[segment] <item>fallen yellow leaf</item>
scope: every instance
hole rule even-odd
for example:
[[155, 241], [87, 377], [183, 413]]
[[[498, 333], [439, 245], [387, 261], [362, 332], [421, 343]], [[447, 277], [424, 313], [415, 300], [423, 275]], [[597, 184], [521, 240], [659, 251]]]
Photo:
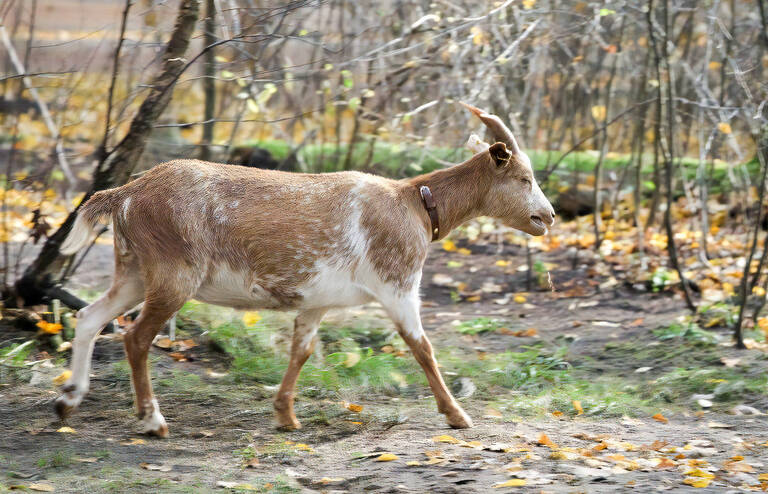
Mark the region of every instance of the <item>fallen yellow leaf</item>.
[[457, 250], [456, 246], [454, 242], [450, 240], [447, 240], [442, 243], [442, 246], [444, 250], [449, 252]]
[[759, 474], [758, 479], [758, 480], [763, 481], [768, 481], [768, 473], [762, 473], [764, 474]]
[[658, 413], [654, 415], [651, 417], [656, 421], [664, 423], [668, 423], [668, 419], [661, 414], [662, 413]]
[[409, 461], [405, 464], [408, 466], [420, 466], [422, 462], [414, 460], [413, 461]]
[[574, 408], [577, 412], [577, 415], [581, 415], [585, 412], [584, 411], [579, 400], [573, 400], [572, 403]]
[[435, 442], [448, 443], [455, 444], [459, 444], [461, 441], [452, 436], [448, 435], [440, 435], [432, 438], [432, 441]]
[[493, 488], [514, 487], [525, 486], [526, 484], [526, 480], [524, 479], [510, 479], [508, 481], [494, 485]]
[[715, 478], [715, 475], [711, 473], [698, 468], [694, 468], [694, 469], [687, 471], [685, 474], [689, 476], [711, 479]]
[[400, 458], [394, 454], [390, 453], [384, 453], [375, 459], [375, 461], [384, 462], [385, 462], [396, 460]]
[[526, 302], [527, 300], [525, 296], [521, 295], [517, 295], [513, 298], [514, 302], [521, 304]]
[[350, 403], [346, 403], [345, 401], [345, 408], [355, 413], [359, 413], [363, 410], [363, 406], [361, 405]]
[[546, 446], [552, 449], [554, 449], [558, 448], [558, 446], [550, 440], [546, 434], [542, 433], [539, 438], [537, 442], [541, 445]]
[[694, 477], [689, 477], [684, 479], [683, 483], [691, 486], [697, 488], [704, 488], [708, 486], [711, 481], [710, 479], [701, 479]]
[[34, 483], [27, 486], [32, 490], [42, 492], [54, 492], [55, 489], [53, 485], [45, 483]]
[[57, 376], [52, 379], [54, 385], [59, 386], [63, 385], [71, 376], [72, 372], [71, 371], [67, 369]]
[[456, 251], [460, 254], [465, 255], [471, 255], [471, 250], [470, 250], [466, 248], [460, 248]]
[[496, 266], [502, 267], [506, 267], [510, 265], [510, 262], [505, 260], [497, 260], [495, 263]]
[[68, 426], [63, 426], [57, 430], [57, 432], [64, 433], [76, 433], [76, 431], [72, 428]]
[[135, 438], [131, 438], [130, 440], [124, 441], [119, 444], [123, 445], [142, 445], [146, 443], [147, 442], [143, 439]]

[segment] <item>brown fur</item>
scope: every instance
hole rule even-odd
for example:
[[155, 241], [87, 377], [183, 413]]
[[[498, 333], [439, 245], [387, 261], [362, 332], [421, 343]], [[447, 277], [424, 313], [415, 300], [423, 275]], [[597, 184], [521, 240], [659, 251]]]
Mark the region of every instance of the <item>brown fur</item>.
[[551, 208], [536, 184], [526, 155], [512, 152], [500, 141], [461, 164], [410, 179], [397, 181], [357, 172], [298, 174], [187, 160], [180, 160], [162, 164], [125, 186], [95, 194], [81, 209], [81, 215], [61, 251], [73, 252], [88, 242], [95, 223], [106, 216], [115, 224], [116, 278], [108, 294], [81, 312], [84, 329], [78, 328], [73, 351], [73, 380], [56, 403], [61, 416], [75, 407], [87, 389], [87, 374], [94, 337], [107, 321], [141, 300], [136, 294], [143, 292], [144, 308], [125, 336], [125, 347], [131, 369], [139, 416], [148, 419], [149, 432], [164, 436], [168, 431], [153, 395], [147, 367], [147, 353], [152, 341], [167, 320], [190, 298], [237, 308], [298, 309], [289, 366], [274, 403], [280, 426], [298, 428], [293, 409], [293, 395], [300, 368], [312, 352], [320, 319], [329, 308], [353, 305], [376, 299], [382, 303], [425, 372], [441, 412], [445, 413], [450, 426], [469, 427], [471, 422], [445, 386], [419, 319], [418, 287], [431, 236], [430, 222], [419, 193], [419, 186], [429, 186], [438, 210], [441, 238], [463, 222], [480, 215], [493, 216], [532, 234], [542, 234], [555, 218]]

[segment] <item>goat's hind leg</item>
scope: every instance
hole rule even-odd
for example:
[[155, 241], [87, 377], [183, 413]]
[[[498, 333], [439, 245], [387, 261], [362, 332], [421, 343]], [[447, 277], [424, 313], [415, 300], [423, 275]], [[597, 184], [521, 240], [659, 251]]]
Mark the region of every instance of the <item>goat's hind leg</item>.
[[147, 298], [139, 316], [126, 333], [124, 337], [124, 344], [128, 361], [131, 367], [134, 392], [138, 418], [141, 422], [143, 432], [160, 437], [167, 437], [168, 433], [167, 423], [160, 412], [158, 403], [153, 394], [147, 359], [150, 346], [154, 338], [172, 316], [178, 311], [188, 298], [187, 292], [170, 293], [166, 290], [156, 290], [148, 291]]
[[141, 280], [136, 274], [132, 274], [121, 267], [118, 259], [118, 267], [112, 287], [100, 298], [77, 313], [77, 323], [74, 340], [72, 346], [71, 370], [72, 374], [62, 388], [63, 394], [59, 396], [55, 402], [55, 411], [61, 419], [65, 418], [79, 405], [89, 389], [89, 377], [91, 365], [91, 360], [96, 337], [110, 321], [137, 305], [143, 299], [143, 289]]

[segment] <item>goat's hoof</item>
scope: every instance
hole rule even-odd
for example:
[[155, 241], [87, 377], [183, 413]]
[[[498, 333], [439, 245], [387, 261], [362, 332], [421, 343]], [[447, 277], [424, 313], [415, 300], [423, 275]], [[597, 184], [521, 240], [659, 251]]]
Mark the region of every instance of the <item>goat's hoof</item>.
[[277, 420], [278, 424], [276, 429], [283, 431], [293, 431], [298, 430], [302, 428], [302, 426], [298, 420], [294, 417], [278, 417]]
[[79, 404], [80, 400], [76, 398], [69, 397], [67, 394], [63, 394], [56, 399], [54, 403], [54, 408], [57, 415], [60, 420], [63, 420], [70, 416], [72, 412], [76, 409]]
[[458, 429], [471, 428], [473, 425], [472, 419], [463, 411], [459, 410], [453, 414], [446, 417], [448, 425], [452, 428]]
[[154, 408], [151, 414], [143, 414], [140, 418], [142, 429], [142, 433], [160, 438], [168, 438], [168, 427], [164, 418], [157, 407], [156, 402], [153, 402]]
[[163, 423], [163, 424], [158, 426], [154, 429], [149, 429], [145, 428], [143, 433], [147, 435], [163, 439], [168, 437], [169, 433], [167, 424]]

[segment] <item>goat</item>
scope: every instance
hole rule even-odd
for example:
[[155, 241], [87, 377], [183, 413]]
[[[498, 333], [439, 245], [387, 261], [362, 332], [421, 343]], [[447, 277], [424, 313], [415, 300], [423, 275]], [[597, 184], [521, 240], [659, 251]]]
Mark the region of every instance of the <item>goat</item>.
[[72, 373], [54, 404], [61, 419], [77, 407], [89, 389], [89, 369], [95, 338], [109, 321], [143, 301], [143, 309], [124, 335], [124, 346], [131, 369], [137, 414], [146, 433], [166, 438], [169, 430], [152, 391], [147, 361], [150, 345], [167, 320], [190, 298], [239, 309], [297, 310], [288, 367], [273, 403], [279, 427], [290, 430], [301, 427], [294, 413], [294, 389], [300, 369], [313, 352], [319, 323], [328, 309], [358, 305], [374, 300], [379, 301], [424, 371], [440, 411], [452, 428], [470, 428], [473, 422], [450, 393], [439, 372], [433, 349], [421, 325], [419, 285], [430, 241], [441, 239], [463, 222], [479, 216], [497, 217], [512, 227], [534, 235], [543, 235], [554, 222], [554, 210], [536, 183], [528, 156], [519, 148], [512, 133], [499, 118], [465, 104], [488, 127], [497, 141], [461, 164], [400, 181], [352, 171], [322, 174], [302, 174], [215, 164], [193, 160], [178, 160], [158, 165], [139, 179], [120, 187], [95, 193], [83, 206], [60, 251], [69, 256], [85, 246], [94, 235], [97, 223], [105, 217], [113, 222], [115, 250], [115, 276], [109, 292], [78, 313], [71, 366]]

